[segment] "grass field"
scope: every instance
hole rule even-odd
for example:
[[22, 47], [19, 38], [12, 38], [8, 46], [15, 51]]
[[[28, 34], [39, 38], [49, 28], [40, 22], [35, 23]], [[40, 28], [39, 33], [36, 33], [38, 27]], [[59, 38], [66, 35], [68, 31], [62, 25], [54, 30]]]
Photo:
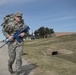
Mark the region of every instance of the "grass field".
[[[69, 35], [53, 38], [41, 39], [33, 40], [29, 40], [27, 41], [26, 39], [24, 46], [24, 53], [26, 53], [28, 54], [23, 56], [25, 59], [26, 60], [32, 64], [36, 64], [37, 65], [35, 69], [34, 70], [34, 75], [76, 75], [76, 36], [74, 33], [73, 35]], [[59, 53], [55, 55], [52, 55], [52, 51], [53, 52], [56, 51]]]

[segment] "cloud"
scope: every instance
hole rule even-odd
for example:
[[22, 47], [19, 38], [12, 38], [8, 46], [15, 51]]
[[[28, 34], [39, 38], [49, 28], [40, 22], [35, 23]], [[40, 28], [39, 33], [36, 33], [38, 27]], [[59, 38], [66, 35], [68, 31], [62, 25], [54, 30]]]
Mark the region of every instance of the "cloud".
[[51, 20], [52, 21], [59, 21], [71, 19], [76, 18], [76, 17], [72, 16], [68, 17], [63, 17]]
[[7, 0], [1, 0], [0, 2], [0, 6], [1, 6], [7, 3]]
[[66, 20], [72, 19], [76, 18], [76, 16], [70, 16], [66, 17], [60, 17], [52, 19], [46, 20], [48, 23], [48, 21], [52, 22], [56, 22]]
[[25, 3], [37, 1], [38, 0], [0, 0], [0, 6], [7, 5], [5, 4], [10, 4], [15, 3], [13, 4], [20, 3], [24, 3], [25, 1]]

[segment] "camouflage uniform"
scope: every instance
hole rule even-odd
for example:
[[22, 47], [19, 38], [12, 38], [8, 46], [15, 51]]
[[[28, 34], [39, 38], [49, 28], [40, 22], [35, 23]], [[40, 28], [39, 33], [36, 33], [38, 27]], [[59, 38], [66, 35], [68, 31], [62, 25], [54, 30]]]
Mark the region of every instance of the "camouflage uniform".
[[[10, 66], [12, 70], [12, 66], [16, 58], [16, 72], [18, 72], [18, 74], [21, 70], [22, 60], [23, 46], [23, 38], [22, 37], [20, 38], [22, 42], [20, 43], [19, 44], [15, 38], [13, 41], [12, 41], [8, 43], [8, 51], [9, 57], [8, 64], [8, 68]], [[23, 22], [19, 23], [18, 24], [15, 20], [11, 22], [6, 26], [6, 27], [2, 29], [2, 31], [6, 38], [10, 35], [13, 35], [17, 30], [21, 30], [25, 25]], [[19, 13], [15, 14], [21, 16], [23, 16]], [[26, 32], [25, 33], [26, 35]]]

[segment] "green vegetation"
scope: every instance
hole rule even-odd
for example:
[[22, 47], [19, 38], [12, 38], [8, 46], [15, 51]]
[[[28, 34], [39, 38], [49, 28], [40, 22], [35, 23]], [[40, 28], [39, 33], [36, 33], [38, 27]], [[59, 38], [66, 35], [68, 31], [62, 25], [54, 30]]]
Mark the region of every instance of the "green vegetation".
[[[54, 30], [50, 28], [50, 29], [47, 27], [40, 27], [40, 28], [34, 31], [34, 34], [36, 38], [40, 37], [38, 38], [43, 38], [52, 37], [52, 33], [53, 35], [54, 33]], [[48, 37], [48, 35], [49, 35], [49, 36]], [[54, 36], [55, 36], [56, 35], [54, 35]]]
[[[76, 75], [76, 36], [74, 33], [73, 35], [61, 36], [62, 37], [51, 38], [41, 39], [33, 40], [29, 40], [25, 41], [24, 48], [24, 53], [27, 53], [27, 55], [22, 56], [29, 62], [33, 64], [36, 63], [37, 66], [34, 70], [35, 74], [34, 72], [34, 75]], [[58, 51], [58, 54], [56, 55], [52, 55], [53, 50], [54, 51]]]

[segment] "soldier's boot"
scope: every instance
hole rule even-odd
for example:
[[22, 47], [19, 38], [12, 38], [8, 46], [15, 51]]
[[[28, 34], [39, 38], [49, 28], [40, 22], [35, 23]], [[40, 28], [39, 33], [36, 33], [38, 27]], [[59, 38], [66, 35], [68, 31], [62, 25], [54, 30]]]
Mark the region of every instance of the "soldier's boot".
[[8, 64], [8, 70], [12, 75], [14, 73], [12, 67], [13, 66]]

